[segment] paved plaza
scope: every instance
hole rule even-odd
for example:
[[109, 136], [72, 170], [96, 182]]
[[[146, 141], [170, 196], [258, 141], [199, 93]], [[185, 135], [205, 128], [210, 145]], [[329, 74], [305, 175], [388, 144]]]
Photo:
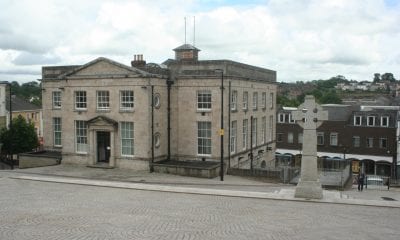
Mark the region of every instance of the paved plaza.
[[[362, 204], [345, 204], [252, 197], [256, 192], [259, 196], [279, 193], [285, 190], [290, 192], [293, 186], [267, 183], [254, 180], [228, 176], [223, 183], [215, 179], [200, 179], [161, 174], [153, 174], [115, 170], [93, 169], [63, 166], [56, 166], [26, 170], [0, 171], [0, 240], [47, 239], [365, 239], [400, 239], [400, 232], [398, 228], [400, 221], [400, 207], [366, 206]], [[361, 192], [350, 190], [342, 194], [361, 203], [368, 201], [378, 202], [382, 195], [391, 197], [398, 200], [399, 193], [398, 189], [385, 190], [377, 189]], [[212, 194], [194, 194], [160, 191], [151, 188], [157, 186], [162, 189], [196, 189]], [[242, 193], [242, 196], [230, 197], [217, 194], [224, 193]], [[128, 186], [142, 186], [142, 191]]]

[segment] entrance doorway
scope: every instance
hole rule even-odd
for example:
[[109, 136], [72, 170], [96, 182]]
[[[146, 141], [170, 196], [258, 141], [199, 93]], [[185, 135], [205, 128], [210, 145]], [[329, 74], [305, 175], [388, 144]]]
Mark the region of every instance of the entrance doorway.
[[97, 134], [97, 162], [102, 163], [109, 163], [110, 157], [110, 149], [111, 151], [110, 142], [110, 132], [98, 131]]

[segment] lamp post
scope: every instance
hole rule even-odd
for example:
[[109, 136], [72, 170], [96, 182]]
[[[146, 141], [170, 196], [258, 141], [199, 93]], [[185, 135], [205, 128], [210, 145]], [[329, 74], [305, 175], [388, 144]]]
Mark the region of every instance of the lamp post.
[[10, 120], [9, 127], [11, 137], [10, 146], [10, 161], [11, 169], [14, 169], [13, 154], [12, 149], [13, 151], [13, 135], [11, 131], [12, 131], [12, 96], [11, 83], [9, 83], [9, 116]]
[[220, 137], [220, 180], [223, 181], [224, 179], [224, 162], [223, 158], [224, 154], [224, 126], [223, 121], [224, 103], [223, 99], [224, 99], [224, 75], [223, 69], [215, 69], [216, 72], [220, 72], [221, 74], [221, 82], [220, 86], [221, 90], [221, 111], [220, 129], [220, 133], [219, 131]]

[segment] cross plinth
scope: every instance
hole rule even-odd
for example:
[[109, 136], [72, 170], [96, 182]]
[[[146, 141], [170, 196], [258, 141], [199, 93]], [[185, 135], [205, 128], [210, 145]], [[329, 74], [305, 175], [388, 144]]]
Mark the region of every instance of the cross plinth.
[[317, 136], [316, 129], [321, 125], [323, 121], [328, 119], [328, 115], [327, 111], [323, 111], [321, 107], [315, 102], [314, 96], [307, 95], [303, 104], [299, 106], [298, 110], [294, 111], [293, 114], [294, 119], [303, 129], [303, 144], [301, 164], [301, 175], [295, 193], [295, 197], [304, 198], [320, 199], [323, 197], [321, 184], [319, 180], [317, 165]]

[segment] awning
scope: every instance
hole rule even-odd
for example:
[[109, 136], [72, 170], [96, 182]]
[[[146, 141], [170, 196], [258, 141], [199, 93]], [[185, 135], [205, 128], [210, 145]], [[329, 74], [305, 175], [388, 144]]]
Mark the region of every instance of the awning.
[[[360, 160], [372, 160], [376, 162], [379, 161], [384, 161], [392, 163], [392, 157], [388, 156], [380, 156], [370, 155], [350, 154], [346, 153], [346, 159], [352, 159], [352, 158]], [[317, 152], [317, 156], [320, 157], [326, 156], [330, 158], [334, 158], [335, 157], [339, 158], [343, 158], [345, 154], [341, 153], [321, 152]], [[281, 154], [282, 154], [288, 153], [293, 155], [302, 154], [302, 150], [285, 149], [281, 149], [279, 148], [275, 150]]]

